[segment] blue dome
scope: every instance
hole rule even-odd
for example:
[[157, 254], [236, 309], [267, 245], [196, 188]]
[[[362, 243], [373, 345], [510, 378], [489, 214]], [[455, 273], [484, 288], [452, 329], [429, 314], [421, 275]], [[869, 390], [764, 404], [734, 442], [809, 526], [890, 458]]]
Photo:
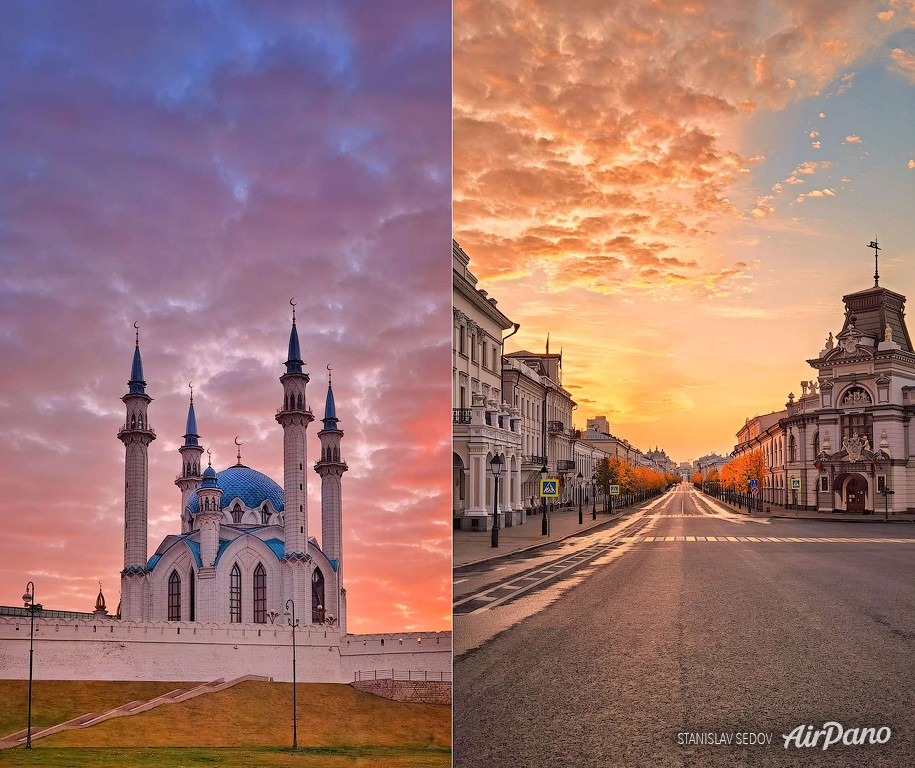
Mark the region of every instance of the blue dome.
[[[225, 510], [236, 496], [249, 508], [257, 509], [266, 501], [270, 502], [276, 512], [284, 511], [284, 491], [278, 484], [266, 475], [243, 465], [233, 465], [217, 473], [218, 486], [223, 490], [220, 507]], [[194, 493], [188, 505], [192, 514], [196, 514], [199, 507], [199, 497]]]

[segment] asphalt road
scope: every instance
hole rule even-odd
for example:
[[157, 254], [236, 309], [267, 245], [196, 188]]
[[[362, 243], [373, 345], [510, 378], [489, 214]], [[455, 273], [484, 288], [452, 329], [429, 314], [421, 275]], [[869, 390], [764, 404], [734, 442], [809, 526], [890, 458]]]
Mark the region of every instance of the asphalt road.
[[[731, 766], [832, 765], [915, 766], [915, 525], [747, 518], [728, 514], [685, 486], [657, 500], [652, 509], [623, 519], [617, 526], [527, 555], [519, 555], [456, 573], [454, 697], [454, 766], [458, 767]], [[893, 733], [885, 744], [842, 745], [784, 748], [784, 737], [803, 724], [819, 729], [832, 720], [847, 729], [889, 727]], [[690, 733], [732, 740], [726, 744], [687, 745]], [[748, 733], [769, 735], [770, 744], [747, 746]]]

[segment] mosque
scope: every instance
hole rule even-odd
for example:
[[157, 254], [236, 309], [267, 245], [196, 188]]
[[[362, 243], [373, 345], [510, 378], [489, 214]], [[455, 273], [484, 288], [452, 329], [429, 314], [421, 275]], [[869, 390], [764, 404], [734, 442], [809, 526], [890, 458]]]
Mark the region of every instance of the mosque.
[[[305, 398], [309, 375], [304, 372], [294, 307], [280, 403], [274, 418], [283, 429], [283, 485], [242, 463], [240, 450], [235, 464], [217, 472], [211, 465], [198, 430], [192, 390], [175, 483], [181, 493], [180, 532], [165, 537], [150, 557], [147, 548], [148, 510], [148, 447], [157, 436], [151, 424], [138, 332], [127, 393], [121, 397], [127, 413], [117, 435], [125, 447], [124, 567], [121, 573], [121, 602], [115, 615], [109, 615], [101, 590], [93, 614], [40, 609], [33, 617], [27, 609], [0, 608], [0, 677], [27, 679], [30, 641], [34, 635], [37, 678], [56, 680], [227, 680], [253, 674], [287, 682], [297, 671], [298, 681], [346, 683], [375, 677], [378, 670], [425, 681], [446, 680], [451, 668], [451, 632], [416, 631], [348, 634], [342, 534], [342, 475], [348, 469], [341, 452], [342, 437], [330, 378], [325, 398], [318, 462], [308, 467], [305, 430], [315, 418]], [[308, 534], [307, 478], [312, 468], [321, 479], [321, 546]]]
[[148, 447], [156, 436], [147, 413], [152, 398], [146, 393], [138, 330], [127, 394], [122, 397], [127, 414], [117, 436], [125, 446], [125, 526], [120, 618], [126, 620], [175, 621], [265, 624], [284, 612], [287, 600], [293, 600], [302, 623], [336, 626], [345, 634], [346, 616], [342, 548], [342, 475], [348, 468], [341, 455], [342, 432], [337, 418], [332, 384], [329, 379], [320, 438], [321, 455], [313, 470], [321, 477], [322, 549], [308, 531], [306, 429], [314, 417], [304, 395], [310, 376], [304, 372], [294, 311], [282, 383], [282, 400], [275, 417], [283, 429], [284, 447], [283, 488], [266, 475], [241, 463], [240, 449], [237, 463], [218, 472], [205, 459], [191, 392], [176, 484], [181, 492], [181, 533], [167, 536], [149, 558], [147, 554], [148, 486]]

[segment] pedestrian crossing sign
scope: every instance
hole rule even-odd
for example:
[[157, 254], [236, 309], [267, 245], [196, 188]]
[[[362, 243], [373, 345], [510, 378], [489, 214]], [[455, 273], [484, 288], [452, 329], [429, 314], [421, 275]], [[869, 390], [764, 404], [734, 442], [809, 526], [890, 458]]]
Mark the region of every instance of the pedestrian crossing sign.
[[609, 493], [612, 495], [619, 495], [620, 491], [620, 486], [618, 485], [610, 485]]
[[557, 479], [542, 479], [540, 482], [540, 497], [546, 497], [555, 498], [559, 496], [559, 483]]
[[801, 478], [790, 478], [790, 486], [791, 490], [801, 490]]

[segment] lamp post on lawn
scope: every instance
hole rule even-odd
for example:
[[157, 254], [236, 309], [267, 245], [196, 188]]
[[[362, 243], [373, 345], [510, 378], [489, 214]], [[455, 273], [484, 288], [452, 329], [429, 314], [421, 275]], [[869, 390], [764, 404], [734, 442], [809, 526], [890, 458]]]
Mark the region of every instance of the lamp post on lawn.
[[297, 724], [296, 701], [296, 653], [295, 630], [298, 625], [298, 621], [295, 617], [295, 602], [291, 599], [286, 600], [286, 614], [289, 624], [292, 628], [293, 669], [293, 741], [292, 748], [297, 750]]
[[490, 461], [490, 467], [494, 480], [493, 513], [493, 523], [491, 535], [491, 548], [498, 548], [499, 544], [499, 526], [498, 507], [499, 479], [504, 467], [503, 459], [497, 453]]
[[596, 474], [593, 474], [591, 479], [592, 489], [592, 520], [596, 520], [596, 489], [597, 479]]
[[26, 592], [23, 596], [24, 605], [30, 614], [30, 634], [29, 657], [29, 677], [28, 700], [28, 714], [26, 748], [31, 750], [31, 713], [32, 693], [33, 671], [33, 649], [34, 621], [35, 613], [42, 610], [42, 605], [34, 602], [35, 587], [33, 582], [29, 581], [27, 585]]
[[583, 525], [583, 513], [582, 509], [583, 495], [583, 490], [582, 483], [583, 475], [580, 471], [577, 475], [578, 484], [579, 510], [579, 525]]
[[547, 536], [549, 531], [549, 527], [547, 515], [546, 497], [542, 495], [542, 481], [547, 478], [548, 471], [548, 467], [544, 464], [540, 471], [540, 476], [541, 484], [540, 488], [541, 492], [542, 510], [542, 535]]

